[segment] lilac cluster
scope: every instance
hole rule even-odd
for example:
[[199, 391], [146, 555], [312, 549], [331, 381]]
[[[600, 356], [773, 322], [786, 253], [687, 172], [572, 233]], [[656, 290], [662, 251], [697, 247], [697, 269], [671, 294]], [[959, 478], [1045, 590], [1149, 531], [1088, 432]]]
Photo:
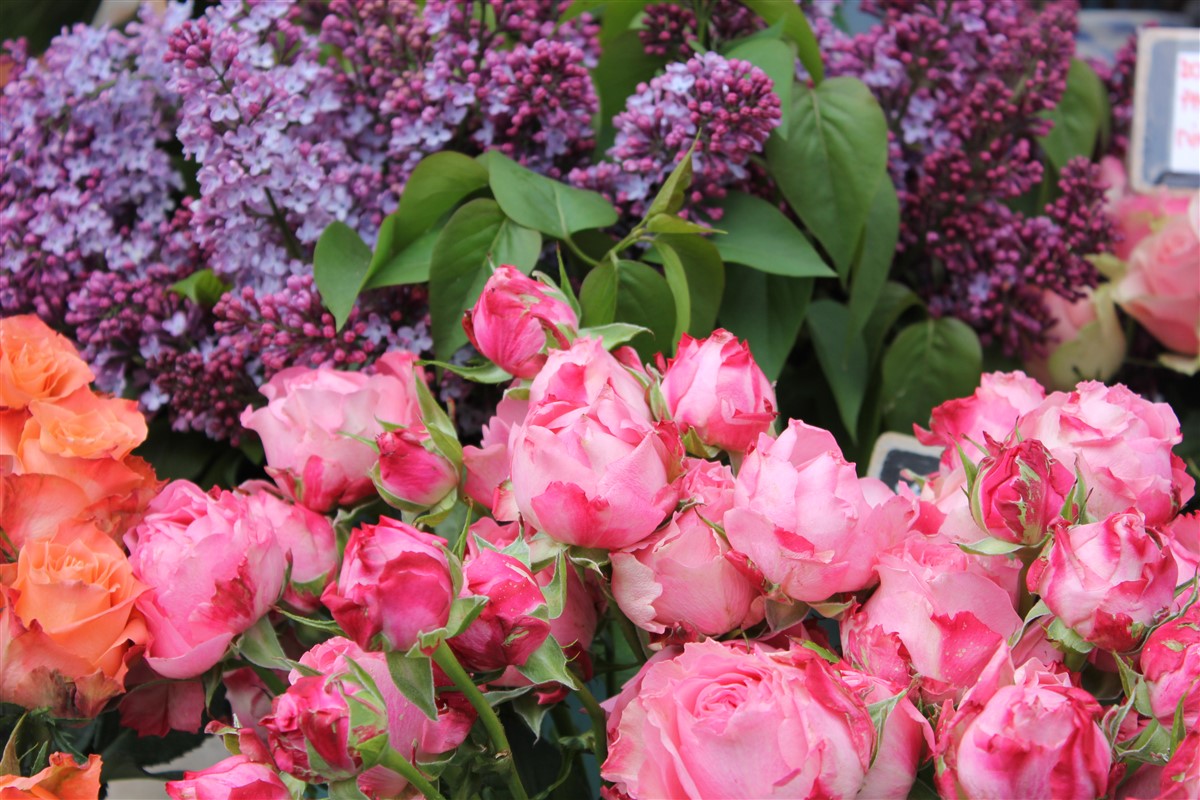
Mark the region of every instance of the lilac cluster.
[[239, 0], [227, 0], [198, 20], [186, 22], [172, 34], [166, 59], [174, 68], [169, 86], [183, 98], [177, 135], [186, 155], [197, 161], [200, 196], [193, 208], [199, 244], [210, 249], [213, 271], [236, 285], [276, 291], [288, 276], [306, 272], [317, 239], [329, 223], [341, 220], [370, 239], [386, 211], [378, 205], [382, 184], [379, 169], [352, 156], [345, 145], [367, 124], [367, 115], [352, 113], [328, 66], [323, 64], [316, 39], [290, 21], [294, 6], [281, 3], [246, 4]]
[[721, 45], [748, 35], [764, 27], [759, 16], [735, 0], [718, 0], [714, 3], [703, 0], [685, 0], [679, 3], [667, 2], [649, 4], [645, 9], [642, 28], [638, 32], [644, 50], [648, 55], [686, 60], [698, 50], [717, 49]]
[[158, 246], [158, 226], [169, 217], [183, 180], [172, 166], [168, 149], [175, 98], [168, 89], [162, 57], [169, 31], [186, 17], [186, 8], [176, 6], [160, 18], [148, 13], [125, 33], [79, 25], [55, 39], [41, 59], [28, 59], [19, 47], [10, 52], [15, 67], [0, 95], [0, 311], [7, 313], [33, 312], [58, 325], [63, 322], [68, 294], [93, 272], [149, 264]]
[[1076, 168], [1065, 172], [1059, 184], [1063, 199], [1039, 214], [1022, 214], [1013, 207], [1041, 184], [1044, 175], [1036, 140], [1050, 129], [1043, 113], [1055, 107], [1062, 96], [1074, 46], [1075, 6], [1064, 1], [1039, 8], [1020, 0], [947, 0], [918, 4], [896, 0], [881, 0], [863, 6], [883, 17], [880, 24], [853, 38], [818, 25], [830, 74], [859, 76], [875, 93], [890, 124], [890, 171], [903, 208], [899, 260], [936, 314], [954, 315], [975, 327], [985, 344], [998, 342], [1008, 354], [1035, 352], [1044, 344], [1047, 316], [1040, 298], [1046, 289], [1072, 299], [1098, 279], [1086, 256], [1107, 246], [1110, 231], [1100, 223], [1099, 175]]
[[751, 156], [761, 151], [770, 133], [780, 120], [780, 105], [769, 78], [761, 70], [746, 62], [709, 52], [666, 67], [665, 73], [638, 87], [614, 122], [617, 131], [614, 144], [607, 152], [609, 161], [586, 168], [577, 168], [568, 175], [572, 184], [601, 192], [631, 217], [642, 216], [656, 191], [699, 134], [699, 142], [694, 157], [694, 175], [689, 196], [690, 208], [716, 221], [721, 209], [709, 204], [722, 199], [730, 188], [750, 189]]
[[1137, 59], [1137, 37], [1135, 33], [1116, 54], [1112, 64], [1095, 59], [1089, 63], [1105, 85], [1111, 113], [1111, 140], [1108, 154], [1120, 159], [1124, 159], [1128, 150], [1133, 114], [1134, 75]]

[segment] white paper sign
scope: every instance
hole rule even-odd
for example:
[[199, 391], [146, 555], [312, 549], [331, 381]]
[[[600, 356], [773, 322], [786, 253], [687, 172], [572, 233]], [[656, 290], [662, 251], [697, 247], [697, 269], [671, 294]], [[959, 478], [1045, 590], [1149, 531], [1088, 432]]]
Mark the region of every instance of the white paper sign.
[[1174, 94], [1169, 163], [1172, 172], [1188, 174], [1200, 173], [1200, 53], [1182, 53], [1177, 53], [1174, 86]]

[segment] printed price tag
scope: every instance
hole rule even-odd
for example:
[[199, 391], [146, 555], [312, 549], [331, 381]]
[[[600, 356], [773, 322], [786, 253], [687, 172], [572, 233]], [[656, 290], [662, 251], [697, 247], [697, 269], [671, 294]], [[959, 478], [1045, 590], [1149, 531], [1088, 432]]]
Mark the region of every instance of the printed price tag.
[[1131, 184], [1136, 191], [1144, 192], [1160, 187], [1181, 190], [1200, 189], [1200, 29], [1149, 28], [1139, 31], [1130, 163]]

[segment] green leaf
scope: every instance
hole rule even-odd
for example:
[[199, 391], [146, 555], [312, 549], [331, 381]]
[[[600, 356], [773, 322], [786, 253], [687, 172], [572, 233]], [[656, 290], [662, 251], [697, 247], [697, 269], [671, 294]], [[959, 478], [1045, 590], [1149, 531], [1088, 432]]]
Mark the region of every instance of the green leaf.
[[675, 325], [672, 337], [673, 341], [678, 342], [682, 333], [688, 329], [691, 319], [690, 298], [687, 275], [677, 254], [669, 246], [658, 249], [663, 258], [664, 275], [674, 301], [675, 311]]
[[589, 327], [596, 327], [610, 324], [615, 319], [618, 286], [617, 267], [611, 260], [606, 260], [595, 267], [586, 275], [581, 287], [579, 300], [582, 311], [582, 324]]
[[1005, 555], [1024, 548], [1024, 544], [1010, 542], [994, 537], [986, 537], [971, 543], [958, 543], [959, 547], [965, 552], [978, 555]]
[[580, 329], [580, 335], [595, 338], [599, 336], [606, 350], [611, 350], [630, 341], [639, 334], [650, 333], [648, 329], [642, 326], [625, 323], [609, 323], [611, 324]]
[[505, 383], [511, 381], [513, 376], [498, 366], [490, 362], [477, 365], [457, 365], [447, 362], [432, 360], [424, 360], [417, 362], [423, 366], [434, 366], [450, 372], [473, 382], [484, 384], [492, 384]]
[[441, 151], [427, 156], [415, 167], [402, 192], [397, 211], [385, 218], [381, 227], [370, 271], [373, 276], [409, 247], [438, 220], [470, 194], [487, 186], [488, 180], [487, 169], [475, 159], [454, 151]]
[[446, 224], [434, 245], [429, 284], [431, 326], [437, 359], [446, 360], [468, 340], [461, 324], [462, 314], [474, 304], [491, 273], [489, 261], [498, 264], [511, 264], [526, 272], [531, 270], [540, 251], [541, 239], [539, 234], [510, 220], [495, 201], [480, 198], [469, 202], [458, 209]]
[[[624, 109], [627, 98], [636, 91], [638, 84], [652, 79], [669, 61], [665, 56], [653, 56], [646, 53], [637, 30], [628, 30], [628, 19], [623, 29], [604, 41], [598, 64], [592, 71], [592, 79], [600, 101], [599, 124], [597, 131], [596, 152], [600, 158], [615, 139], [615, 128], [611, 120]], [[641, 2], [614, 2], [611, 7], [606, 7], [604, 25], [607, 30], [610, 20], [610, 10], [615, 15], [626, 9], [640, 11]]]
[[797, 85], [791, 109], [791, 129], [787, 141], [775, 136], [767, 142], [768, 167], [791, 207], [832, 258], [839, 275], [845, 282], [879, 182], [886, 179], [887, 151], [887, 124], [882, 111], [869, 89], [856, 78], [840, 77], [823, 82], [817, 89]]
[[518, 671], [535, 684], [558, 682], [570, 688], [576, 687], [576, 680], [567, 667], [567, 662], [562, 649], [552, 635], [548, 635], [540, 647], [532, 653], [525, 664], [517, 667]]
[[804, 234], [775, 206], [763, 199], [737, 191], [728, 194], [720, 206], [725, 210], [720, 222], [726, 233], [713, 235], [712, 240], [724, 261], [743, 264], [768, 273], [792, 277], [834, 277], [834, 273], [817, 252]]
[[743, 0], [744, 4], [772, 26], [782, 20], [784, 35], [797, 45], [799, 58], [815, 84], [821, 85], [824, 80], [824, 69], [821, 58], [819, 44], [805, 16], [796, 4], [787, 0]]
[[714, 232], [713, 228], [695, 223], [679, 217], [668, 214], [657, 214], [648, 219], [646, 229], [653, 233], [670, 234], [709, 234]]
[[809, 611], [808, 605], [799, 601], [794, 601], [786, 603], [768, 599], [765, 602], [765, 617], [770, 631], [777, 632], [790, 628], [802, 621]]
[[490, 175], [489, 182], [497, 203], [506, 215], [514, 222], [560, 239], [565, 239], [577, 231], [610, 226], [618, 220], [617, 212], [610, 203], [597, 193], [572, 187], [528, 170], [497, 151], [485, 153]]
[[905, 697], [906, 693], [902, 691], [895, 695], [884, 700], [869, 704], [867, 708], [875, 730], [875, 744], [872, 755], [872, 764], [877, 753], [880, 744], [884, 739], [884, 734], [887, 720], [899, 701]]
[[665, 263], [664, 249], [669, 248], [677, 255], [686, 275], [690, 310], [690, 323], [685, 330], [696, 339], [706, 336], [714, 329], [725, 286], [725, 266], [718, 249], [709, 239], [693, 235], [662, 235], [655, 238], [653, 254], [656, 250]]
[[1066, 89], [1058, 106], [1047, 112], [1045, 116], [1053, 122], [1053, 127], [1047, 135], [1039, 140], [1051, 164], [1060, 171], [1071, 158], [1080, 156], [1090, 158], [1094, 152], [1103, 127], [1110, 118], [1109, 103], [1105, 86], [1091, 67], [1081, 59], [1073, 58], [1068, 72]]
[[879, 184], [869, 213], [858, 255], [852, 267], [850, 293], [848, 305], [849, 313], [848, 329], [852, 332], [861, 332], [874, 311], [886, 283], [895, 254], [899, 231], [899, 207], [895, 188], [890, 180], [882, 180]]
[[575, 568], [567, 562], [565, 551], [561, 551], [556, 558], [554, 575], [550, 583], [542, 588], [543, 595], [547, 601], [548, 619], [555, 619], [562, 615], [565, 605], [567, 588], [567, 571]]
[[857, 425], [869, 377], [868, 351], [861, 335], [849, 330], [849, 314], [846, 307], [832, 300], [817, 300], [809, 307], [807, 322], [818, 360], [831, 389], [842, 421], [852, 438], [856, 440]]
[[870, 316], [863, 327], [863, 335], [871, 355], [871, 360], [873, 367], [882, 353], [883, 345], [889, 332], [907, 310], [924, 306], [922, 301], [910, 288], [894, 281], [889, 281], [884, 284]]
[[404, 696], [408, 699], [431, 720], [437, 721], [437, 709], [435, 701], [431, 658], [423, 656], [410, 656], [393, 651], [387, 653], [387, 664], [394, 683]]
[[469, 595], [470, 596], [456, 598], [452, 604], [449, 618], [445, 628], [445, 638], [451, 638], [463, 632], [479, 615], [487, 604], [489, 599], [485, 596]]
[[433, 445], [457, 467], [461, 467], [463, 456], [462, 448], [452, 421], [433, 396], [430, 390], [420, 375], [414, 375], [413, 381], [416, 391], [422, 421], [430, 435]]
[[441, 228], [434, 228], [423, 233], [410, 244], [376, 270], [371, 272], [364, 287], [364, 291], [382, 287], [414, 284], [428, 282], [434, 246], [441, 232]]
[[773, 81], [773, 89], [779, 100], [782, 117], [776, 131], [781, 138], [788, 139], [789, 117], [787, 113], [795, 79], [795, 55], [790, 47], [779, 39], [765, 38], [757, 38], [742, 42], [723, 54], [729, 58], [735, 58], [747, 61], [762, 70]]
[[536, 737], [540, 735], [544, 718], [550, 709], [549, 705], [540, 703], [535, 695], [526, 694], [515, 700], [512, 705], [513, 709], [529, 729]]
[[814, 284], [813, 278], [794, 278], [772, 275], [735, 264], [728, 264], [726, 284], [718, 319], [722, 326], [749, 342], [755, 360], [771, 381], [778, 377], [802, 327]]
[[928, 424], [931, 410], [944, 401], [970, 395], [979, 384], [982, 367], [982, 350], [977, 336], [971, 328], [955, 318], [939, 318], [916, 323], [901, 330], [883, 357], [881, 393], [884, 419], [890, 429], [909, 432], [913, 423]]
[[328, 796], [329, 800], [367, 800], [367, 797], [358, 786], [356, 777], [351, 779], [332, 781], [328, 784]]
[[239, 654], [255, 665], [269, 669], [289, 669], [287, 658], [268, 617], [264, 616], [238, 639], [235, 647]]
[[194, 272], [170, 286], [171, 291], [206, 309], [211, 308], [218, 302], [222, 295], [231, 289], [232, 285], [223, 281], [215, 275], [212, 269], [206, 268]]
[[606, 46], [614, 39], [628, 31], [630, 25], [638, 16], [647, 4], [648, 0], [606, 0], [600, 4], [604, 7], [601, 18], [601, 43]]
[[664, 276], [648, 265], [634, 261], [618, 261], [617, 274], [618, 285], [615, 320], [643, 326], [649, 330], [650, 334], [640, 334], [630, 342], [644, 361], [651, 361], [658, 352], [670, 354], [674, 349], [675, 305], [673, 294]]
[[372, 257], [371, 249], [364, 243], [358, 233], [342, 222], [334, 221], [324, 230], [317, 243], [314, 255], [314, 279], [325, 306], [333, 315], [338, 329], [342, 327], [353, 308], [359, 293], [365, 284]]
[[[693, 173], [693, 156], [696, 146], [696, 141], [693, 142], [681, 160], [677, 163], [660, 188], [645, 215], [652, 225], [657, 217], [664, 214], [669, 220], [682, 209], [686, 198], [687, 192], [691, 184]], [[688, 232], [664, 230], [663, 232]]]

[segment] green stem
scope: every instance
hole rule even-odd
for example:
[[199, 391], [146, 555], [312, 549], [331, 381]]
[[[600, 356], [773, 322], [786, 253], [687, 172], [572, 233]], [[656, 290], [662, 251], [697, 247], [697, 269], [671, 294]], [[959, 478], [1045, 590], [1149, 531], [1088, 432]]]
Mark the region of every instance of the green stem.
[[429, 800], [447, 800], [430, 781], [419, 771], [417, 767], [389, 746], [381, 761], [381, 765], [403, 776]]
[[[571, 710], [563, 703], [556, 703], [551, 709], [551, 715], [556, 729], [560, 737], [573, 737], [577, 736], [577, 730], [571, 717]], [[573, 769], [578, 769], [580, 775], [584, 773], [581, 750], [576, 749], [571, 757]]]
[[592, 267], [596, 266], [600, 263], [582, 251], [568, 234], [564, 240], [569, 249], [580, 259]]
[[607, 757], [606, 714], [583, 681], [579, 678], [576, 689], [579, 698], [591, 721], [595, 743], [594, 750], [599, 764], [603, 765]]
[[445, 642], [441, 641], [433, 654], [433, 659], [475, 708], [496, 750], [495, 759], [503, 767], [510, 792], [516, 800], [528, 800], [528, 795], [518, 775], [510, 746], [502, 724], [493, 709]]

